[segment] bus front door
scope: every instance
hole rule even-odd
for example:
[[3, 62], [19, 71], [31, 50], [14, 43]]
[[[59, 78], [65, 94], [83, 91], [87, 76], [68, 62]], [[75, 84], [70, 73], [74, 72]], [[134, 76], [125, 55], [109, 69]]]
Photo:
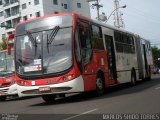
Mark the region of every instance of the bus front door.
[[117, 83], [117, 77], [116, 66], [115, 51], [113, 41], [113, 37], [111, 36], [105, 35], [105, 39], [106, 49], [108, 53], [108, 65], [109, 79], [111, 82], [111, 84], [113, 84]]

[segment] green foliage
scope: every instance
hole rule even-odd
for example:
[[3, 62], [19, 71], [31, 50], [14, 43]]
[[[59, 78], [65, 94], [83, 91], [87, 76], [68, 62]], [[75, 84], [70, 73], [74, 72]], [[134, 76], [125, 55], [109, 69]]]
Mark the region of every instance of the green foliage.
[[156, 60], [159, 58], [160, 58], [160, 49], [159, 49], [155, 46], [153, 47], [152, 48], [153, 59]]
[[158, 47], [154, 46], [153, 48], [152, 46], [152, 53], [155, 66], [159, 67], [160, 69], [160, 61], [157, 59], [160, 58], [160, 49]]
[[0, 44], [1, 44], [1, 48], [2, 50], [6, 50], [7, 48], [6, 39], [2, 39], [2, 42]]

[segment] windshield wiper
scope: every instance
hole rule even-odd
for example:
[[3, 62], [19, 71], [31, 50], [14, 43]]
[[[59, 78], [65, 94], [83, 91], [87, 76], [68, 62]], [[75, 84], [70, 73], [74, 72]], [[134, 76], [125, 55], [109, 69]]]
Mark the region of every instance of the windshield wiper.
[[53, 41], [58, 32], [60, 28], [59, 26], [55, 26], [52, 31], [48, 39], [48, 36], [47, 39], [47, 44], [51, 44]]
[[55, 44], [54, 46], [63, 46], [65, 44], [63, 43], [59, 44]]
[[37, 52], [37, 43], [32, 34], [28, 31], [26, 31], [27, 35], [28, 35], [29, 39], [35, 47], [35, 56]]
[[48, 33], [47, 36], [47, 50], [49, 54], [49, 43], [50, 45], [53, 41], [58, 32], [60, 28], [59, 26], [55, 26], [52, 31], [48, 39]]
[[33, 45], [34, 44], [36, 48], [37, 46], [37, 45], [36, 41], [32, 35], [29, 31], [26, 31], [27, 34]]

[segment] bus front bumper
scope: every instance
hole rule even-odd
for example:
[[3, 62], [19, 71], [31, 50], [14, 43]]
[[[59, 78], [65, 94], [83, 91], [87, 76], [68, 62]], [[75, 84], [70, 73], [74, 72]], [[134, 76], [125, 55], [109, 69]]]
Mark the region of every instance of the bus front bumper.
[[74, 79], [70, 81], [65, 82], [57, 84], [48, 85], [36, 86], [23, 86], [17, 85], [18, 92], [18, 96], [20, 97], [31, 96], [41, 95], [48, 94], [66, 94], [71, 93], [84, 92], [84, 82], [82, 76], [78, 76], [80, 77]]
[[17, 95], [18, 93], [17, 88], [17, 84], [14, 84], [8, 87], [0, 88], [0, 96], [8, 96]]

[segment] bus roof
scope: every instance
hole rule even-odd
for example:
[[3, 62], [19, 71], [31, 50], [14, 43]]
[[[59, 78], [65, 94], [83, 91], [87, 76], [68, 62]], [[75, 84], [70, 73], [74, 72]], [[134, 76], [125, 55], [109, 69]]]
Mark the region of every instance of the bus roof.
[[[45, 18], [55, 16], [71, 16], [79, 18], [86, 20], [90, 22], [92, 22], [96, 24], [98, 24], [104, 27], [114, 30], [121, 32], [127, 33], [135, 36], [136, 37], [140, 37], [142, 39], [145, 39], [140, 36], [134, 33], [127, 31], [123, 29], [117, 28], [113, 26], [109, 25], [105, 23], [100, 22], [96, 20], [94, 20], [90, 18], [84, 16], [74, 12], [70, 12], [72, 13], [68, 13], [56, 14], [52, 14], [45, 16], [43, 16], [35, 18], [21, 22], [16, 25], [16, 27], [20, 25], [21, 24], [22, 24], [33, 21]], [[144, 40], [148, 41], [150, 40], [146, 40], [146, 39]]]
[[46, 16], [42, 16], [40, 17], [34, 18], [21, 22], [16, 25], [16, 27], [20, 25], [21, 24], [27, 23], [33, 21], [41, 19], [50, 17], [55, 16], [70, 16], [79, 15], [76, 13], [63, 13], [61, 14], [51, 14]]

